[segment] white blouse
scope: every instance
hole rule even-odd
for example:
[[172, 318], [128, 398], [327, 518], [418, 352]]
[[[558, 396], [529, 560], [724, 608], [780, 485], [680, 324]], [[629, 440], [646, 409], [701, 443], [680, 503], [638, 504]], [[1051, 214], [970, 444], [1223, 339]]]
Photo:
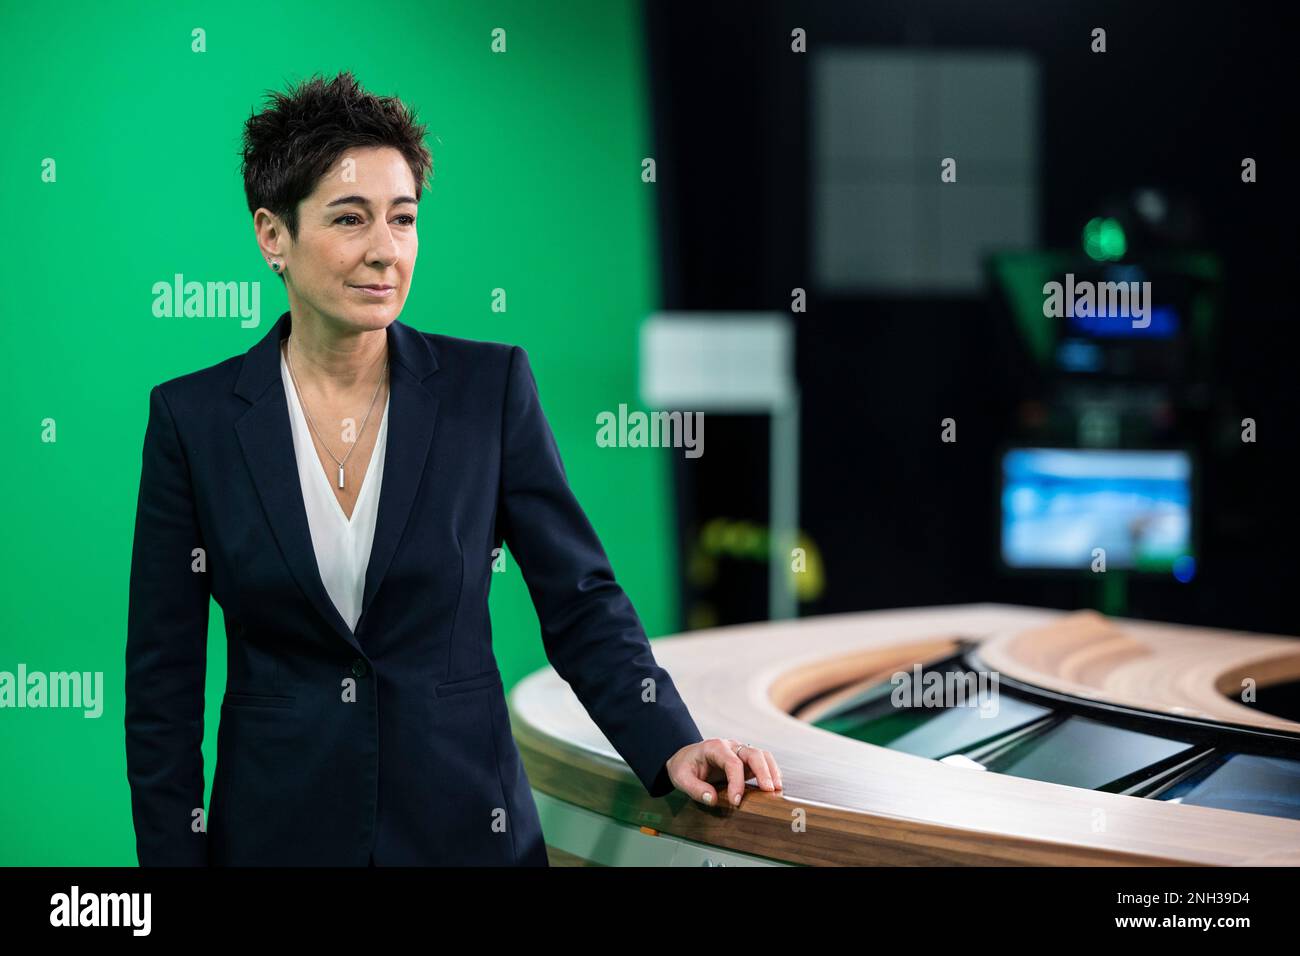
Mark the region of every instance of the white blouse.
[[[367, 568], [375, 531], [377, 510], [382, 482], [388, 424], [388, 397], [382, 411], [376, 443], [350, 521], [343, 511], [318, 456], [284, 354], [281, 349], [281, 374], [290, 413], [295, 454], [312, 541], [322, 582], [333, 603], [350, 629], [354, 631], [359, 619]], [[331, 463], [331, 472], [336, 474], [337, 466]], [[367, 428], [374, 427], [373, 417]]]

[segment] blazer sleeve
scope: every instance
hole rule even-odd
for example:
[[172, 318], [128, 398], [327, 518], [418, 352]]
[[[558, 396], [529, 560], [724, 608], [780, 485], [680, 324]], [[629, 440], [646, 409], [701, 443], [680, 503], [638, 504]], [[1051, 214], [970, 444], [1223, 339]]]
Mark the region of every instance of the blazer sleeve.
[[703, 738], [667, 672], [657, 665], [644, 629], [627, 595], [618, 584], [598, 537], [568, 484], [558, 448], [543, 411], [526, 351], [516, 345], [511, 351], [502, 434], [502, 466], [498, 521], [502, 535], [520, 566], [537, 613], [547, 658], [652, 797], [664, 796], [675, 789], [666, 772], [666, 761], [680, 749]]
[[206, 832], [197, 829], [194, 811], [204, 807], [203, 739], [205, 672], [211, 577], [206, 569], [195, 571], [193, 549], [204, 547], [199, 530], [189, 469], [168, 404], [159, 386], [151, 390], [131, 560], [125, 675], [125, 732], [127, 765], [139, 865], [202, 866], [208, 864]]

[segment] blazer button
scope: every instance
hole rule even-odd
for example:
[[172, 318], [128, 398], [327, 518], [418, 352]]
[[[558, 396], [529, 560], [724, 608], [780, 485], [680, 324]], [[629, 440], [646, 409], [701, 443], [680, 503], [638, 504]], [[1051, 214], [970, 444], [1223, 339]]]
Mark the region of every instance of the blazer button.
[[358, 678], [366, 676], [367, 671], [367, 666], [365, 660], [357, 657], [352, 664], [352, 673]]

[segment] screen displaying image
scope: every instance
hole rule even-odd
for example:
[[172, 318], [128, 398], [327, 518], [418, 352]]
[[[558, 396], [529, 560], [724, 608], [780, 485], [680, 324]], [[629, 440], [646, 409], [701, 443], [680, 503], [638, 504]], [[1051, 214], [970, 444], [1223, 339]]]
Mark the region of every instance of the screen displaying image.
[[1013, 568], [1091, 569], [1095, 558], [1094, 549], [1104, 549], [1106, 569], [1168, 570], [1191, 559], [1191, 462], [1186, 452], [1027, 448], [1010, 450], [1003, 459], [1001, 551], [1004, 563]]

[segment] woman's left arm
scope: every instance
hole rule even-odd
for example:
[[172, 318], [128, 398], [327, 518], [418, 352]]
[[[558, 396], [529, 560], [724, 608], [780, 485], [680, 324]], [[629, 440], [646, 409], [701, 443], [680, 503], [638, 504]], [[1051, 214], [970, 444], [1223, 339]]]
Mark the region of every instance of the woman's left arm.
[[[744, 787], [743, 762], [759, 751], [744, 751], [740, 759], [718, 738], [704, 740], [668, 673], [656, 662], [639, 617], [615, 577], [599, 539], [570, 488], [553, 434], [545, 417], [526, 351], [513, 347], [507, 377], [502, 443], [502, 468], [498, 507], [498, 530], [516, 557], [538, 614], [544, 648], [552, 667], [570, 686], [601, 731], [629, 765], [651, 796], [660, 797], [678, 788], [707, 804], [715, 792], [706, 780], [711, 768], [725, 772], [736, 800]], [[761, 786], [769, 772], [754, 767]]]

